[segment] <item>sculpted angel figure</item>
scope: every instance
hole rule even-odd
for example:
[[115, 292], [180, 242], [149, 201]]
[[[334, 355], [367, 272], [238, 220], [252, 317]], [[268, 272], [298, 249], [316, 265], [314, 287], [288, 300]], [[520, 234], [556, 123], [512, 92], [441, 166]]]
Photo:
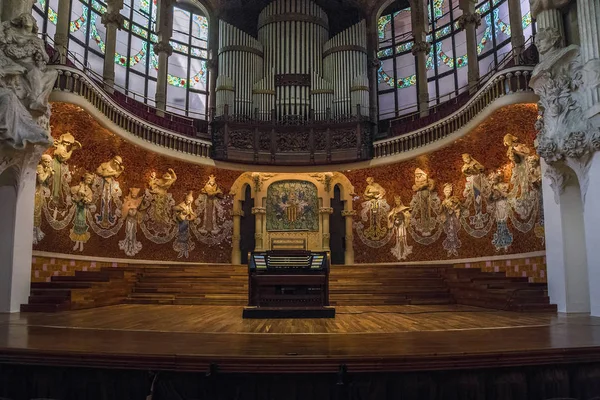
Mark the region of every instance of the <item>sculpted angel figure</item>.
[[121, 157], [117, 155], [110, 160], [101, 164], [96, 170], [96, 174], [102, 178], [102, 184], [100, 189], [101, 193], [101, 205], [100, 214], [96, 216], [96, 221], [105, 229], [113, 225], [116, 221], [116, 217], [113, 208], [113, 200], [119, 198], [121, 194], [119, 184], [116, 180], [124, 171], [123, 161]]
[[44, 191], [47, 191], [48, 186], [54, 173], [52, 165], [53, 160], [51, 156], [47, 154], [43, 154], [36, 170], [36, 186], [34, 206], [34, 213], [33, 244], [39, 243], [45, 236], [41, 229], [42, 209], [44, 198]]
[[70, 239], [75, 242], [74, 251], [78, 250], [83, 251], [83, 245], [89, 240], [90, 236], [89, 227], [86, 218], [86, 211], [88, 207], [92, 206], [93, 197], [93, 193], [90, 187], [94, 179], [94, 175], [86, 172], [82, 177], [80, 182], [78, 185], [71, 187], [71, 192], [72, 200], [76, 207], [75, 217], [73, 221], [73, 226], [70, 232]]
[[405, 260], [412, 252], [412, 247], [407, 244], [408, 227], [410, 222], [411, 212], [410, 207], [404, 205], [400, 196], [394, 196], [394, 206], [388, 214], [388, 228], [393, 230], [396, 240], [396, 244], [391, 250], [392, 254], [399, 260]]
[[137, 241], [137, 229], [139, 218], [139, 208], [143, 199], [140, 195], [140, 188], [130, 188], [128, 196], [125, 197], [122, 208], [122, 215], [125, 219], [125, 238], [119, 242], [119, 248], [124, 251], [127, 256], [135, 256], [142, 248], [141, 242]]
[[149, 183], [150, 189], [150, 193], [154, 194], [153, 214], [152, 217], [158, 225], [164, 228], [168, 227], [171, 214], [169, 206], [168, 191], [177, 180], [177, 176], [175, 172], [172, 168], [169, 168], [167, 172], [163, 174], [162, 178], [157, 178], [155, 172], [152, 172]]
[[517, 198], [521, 198], [529, 194], [529, 175], [527, 169], [526, 157], [530, 155], [531, 151], [528, 146], [520, 142], [516, 136], [510, 134], [506, 134], [503, 139], [504, 146], [507, 146], [507, 155], [513, 166], [511, 179], [511, 183], [513, 186], [512, 192], [510, 193], [511, 197]]
[[178, 233], [175, 241], [173, 244], [173, 249], [178, 252], [178, 258], [184, 257], [189, 258], [189, 252], [195, 248], [195, 243], [191, 241], [190, 228], [190, 221], [194, 221], [197, 217], [196, 213], [193, 210], [193, 192], [190, 191], [186, 196], [184, 201], [174, 207], [173, 210], [175, 214], [175, 218], [178, 223]]
[[[10, 86], [28, 109], [43, 114], [48, 110], [48, 98], [58, 74], [56, 70], [49, 70], [46, 65], [49, 60], [43, 40], [38, 37], [38, 28], [34, 17], [29, 13], [24, 13], [11, 20], [3, 22], [0, 31], [0, 77]], [[15, 79], [22, 79], [22, 82], [16, 82]]]

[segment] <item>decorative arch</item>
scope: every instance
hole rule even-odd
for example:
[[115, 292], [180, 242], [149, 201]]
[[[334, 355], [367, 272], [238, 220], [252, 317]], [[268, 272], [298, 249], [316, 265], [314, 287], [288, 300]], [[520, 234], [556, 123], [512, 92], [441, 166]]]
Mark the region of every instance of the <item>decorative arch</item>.
[[294, 233], [281, 232], [276, 234], [271, 234], [266, 231], [266, 202], [268, 187], [274, 183], [286, 180], [297, 180], [310, 182], [314, 184], [318, 190], [320, 221], [320, 231], [307, 235], [309, 246], [329, 251], [329, 215], [331, 211], [331, 199], [335, 185], [339, 185], [341, 197], [345, 202], [345, 209], [342, 213], [346, 219], [346, 251], [345, 258], [347, 263], [353, 263], [354, 257], [352, 242], [352, 222], [355, 211], [352, 209], [353, 205], [354, 187], [346, 176], [339, 172], [307, 173], [278, 173], [244, 172], [236, 179], [230, 190], [230, 194], [233, 198], [233, 212], [232, 263], [239, 263], [241, 259], [240, 242], [240, 222], [243, 215], [242, 202], [244, 200], [246, 187], [250, 187], [255, 206], [252, 212], [256, 219], [256, 229], [255, 234], [256, 250], [265, 250], [270, 247], [268, 243], [272, 236], [294, 236]]

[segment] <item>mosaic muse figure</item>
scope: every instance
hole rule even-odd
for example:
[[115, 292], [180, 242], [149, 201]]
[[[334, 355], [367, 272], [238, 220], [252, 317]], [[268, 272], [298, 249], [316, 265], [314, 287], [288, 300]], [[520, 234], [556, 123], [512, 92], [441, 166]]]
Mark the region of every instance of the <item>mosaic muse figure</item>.
[[101, 205], [100, 214], [96, 216], [96, 220], [102, 228], [108, 228], [116, 223], [116, 217], [113, 208], [113, 200], [119, 198], [121, 194], [119, 184], [116, 179], [124, 172], [123, 160], [119, 155], [115, 156], [109, 161], [103, 163], [97, 168], [96, 173], [99, 176], [103, 178], [101, 189]]
[[[368, 239], [377, 241], [385, 237], [387, 233], [387, 225], [385, 225], [385, 212], [389, 209], [385, 199], [386, 191], [382, 186], [375, 182], [373, 177], [367, 177], [366, 180], [367, 185], [364, 192], [364, 197], [367, 201], [362, 205], [368, 207], [369, 213], [370, 226], [365, 230], [364, 234]], [[384, 210], [383, 208], [388, 208]]]
[[412, 216], [414, 220], [417, 231], [418, 230], [425, 236], [430, 236], [436, 225], [436, 219], [434, 218], [434, 214], [439, 206], [439, 200], [436, 193], [435, 198], [431, 195], [435, 187], [435, 181], [429, 178], [427, 173], [420, 168], [416, 168], [415, 173], [415, 182], [412, 188], [415, 193], [411, 205], [413, 212]]
[[509, 159], [513, 164], [511, 183], [513, 186], [510, 196], [516, 198], [521, 198], [529, 194], [529, 176], [527, 168], [526, 157], [530, 155], [531, 151], [525, 144], [519, 142], [519, 139], [515, 136], [510, 134], [506, 134], [503, 139], [504, 146], [507, 146], [507, 155]]
[[185, 200], [173, 208], [175, 214], [175, 218], [178, 223], [178, 233], [175, 241], [173, 244], [173, 249], [178, 252], [178, 258], [189, 258], [189, 252], [195, 248], [195, 243], [191, 241], [190, 228], [190, 221], [194, 221], [197, 217], [196, 213], [193, 210], [193, 192], [190, 191], [186, 196]]
[[216, 183], [216, 178], [214, 175], [210, 175], [208, 180], [201, 191], [204, 198], [204, 206], [202, 207], [204, 211], [202, 224], [198, 231], [203, 234], [209, 232], [216, 235], [219, 231], [219, 227], [217, 224], [217, 217], [218, 199], [223, 198], [223, 193]]
[[94, 175], [86, 172], [82, 177], [80, 182], [78, 185], [71, 187], [71, 196], [76, 208], [75, 215], [73, 222], [73, 226], [70, 232], [70, 239], [75, 242], [74, 251], [78, 250], [83, 251], [83, 245], [90, 239], [90, 234], [86, 218], [87, 210], [92, 205], [93, 199], [93, 193], [90, 187], [94, 179]]
[[513, 237], [512, 234], [508, 228], [507, 223], [509, 217], [510, 207], [508, 199], [509, 191], [508, 193], [509, 186], [507, 183], [503, 182], [499, 173], [491, 173], [490, 178], [492, 186], [489, 198], [489, 202], [494, 204], [494, 212], [497, 228], [493, 236], [492, 243], [498, 251], [502, 249], [506, 251], [513, 241]]
[[71, 133], [68, 132], [63, 134], [58, 138], [54, 140], [53, 147], [53, 168], [55, 172], [52, 183], [52, 193], [51, 200], [58, 206], [64, 202], [63, 195], [68, 188], [71, 176], [67, 163], [72, 156], [74, 150], [82, 149], [81, 143], [77, 141]]
[[474, 204], [475, 211], [475, 215], [470, 217], [471, 223], [477, 229], [483, 229], [485, 222], [489, 219], [488, 215], [483, 213], [483, 194], [486, 189], [487, 183], [484, 173], [485, 167], [479, 162], [472, 157], [469, 153], [462, 154], [463, 164], [461, 171], [466, 178], [466, 183], [463, 195], [466, 199], [466, 207], [469, 208], [471, 204]]
[[128, 196], [125, 197], [122, 208], [122, 215], [125, 219], [125, 236], [124, 240], [119, 241], [119, 248], [124, 251], [127, 256], [135, 256], [142, 248], [141, 242], [137, 241], [137, 231], [139, 211], [138, 210], [143, 199], [140, 195], [140, 188], [130, 188]]
[[170, 225], [171, 217], [171, 211], [169, 201], [168, 191], [178, 178], [175, 172], [171, 167], [167, 172], [163, 174], [162, 178], [157, 178], [155, 172], [152, 173], [149, 181], [150, 191], [154, 196], [152, 215], [153, 220], [157, 225], [160, 232], [166, 231]]
[[393, 230], [396, 241], [395, 246], [391, 249], [391, 253], [399, 260], [405, 260], [412, 252], [412, 246], [407, 245], [407, 237], [411, 214], [410, 213], [410, 207], [404, 205], [400, 196], [394, 196], [394, 206], [388, 214], [388, 228]]
[[442, 212], [440, 216], [446, 236], [442, 244], [444, 249], [448, 252], [448, 256], [458, 256], [458, 249], [461, 245], [461, 241], [458, 237], [458, 232], [460, 229], [460, 222], [461, 206], [459, 198], [453, 195], [453, 184], [447, 183], [443, 186], [443, 191], [445, 198], [442, 202]]

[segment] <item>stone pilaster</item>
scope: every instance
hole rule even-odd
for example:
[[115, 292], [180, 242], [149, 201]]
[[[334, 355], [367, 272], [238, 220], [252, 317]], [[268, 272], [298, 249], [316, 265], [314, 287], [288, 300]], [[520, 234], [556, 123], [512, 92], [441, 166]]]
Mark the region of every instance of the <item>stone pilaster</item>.
[[350, 265], [354, 264], [353, 236], [353, 221], [356, 214], [356, 210], [342, 210], [342, 215], [345, 219], [345, 264]]
[[333, 209], [329, 207], [323, 207], [318, 210], [322, 217], [322, 247], [323, 251], [330, 251], [330, 216], [333, 212]]
[[519, 63], [520, 55], [524, 50], [524, 46], [525, 40], [523, 31], [522, 18], [522, 13], [521, 4], [520, 0], [508, 0], [509, 16], [509, 21], [511, 29], [511, 43], [515, 57], [515, 63], [518, 64]]
[[592, 125], [597, 128], [600, 128], [600, 1], [596, 0], [577, 0], [578, 20], [579, 33], [581, 45], [580, 50], [581, 63], [583, 67], [583, 74], [584, 84], [586, 89], [584, 95], [582, 103], [585, 117], [589, 119]]
[[156, 106], [158, 115], [164, 115], [164, 111], [166, 110], [166, 94], [167, 86], [168, 64], [168, 59], [172, 53], [173, 49], [168, 40], [157, 43], [154, 47], [154, 51], [158, 56], [158, 62], [157, 81], [155, 97]]
[[413, 43], [412, 53], [415, 57], [418, 96], [418, 109], [422, 117], [428, 115], [429, 103], [429, 96], [427, 80], [426, 59], [428, 54], [431, 49], [431, 43], [426, 42], [427, 34], [429, 29], [427, 7], [427, 1], [423, 0], [415, 0], [411, 7], [411, 17], [414, 45]]
[[[368, 18], [367, 19], [367, 41], [368, 63], [368, 70], [370, 105], [369, 115], [370, 119], [374, 124], [374, 129], [377, 129], [378, 124], [377, 123], [379, 115], [378, 106], [378, 71], [381, 65], [381, 63], [377, 56], [379, 41], [377, 26], [377, 19], [375, 14]], [[373, 137], [377, 137], [377, 132], [373, 132]]]
[[234, 210], [232, 213], [233, 221], [232, 244], [232, 264], [241, 264], [241, 250], [240, 246], [241, 238], [241, 219], [244, 215], [244, 212], [241, 210]]
[[115, 72], [115, 64], [114, 59], [116, 51], [117, 30], [122, 28], [124, 19], [120, 12], [123, 6], [123, 2], [113, 1], [109, 1], [106, 13], [102, 15], [102, 22], [105, 26], [106, 30], [105, 53], [103, 74], [104, 88], [111, 93], [114, 91]]
[[23, 13], [31, 13], [35, 0], [3, 0], [0, 4], [0, 21], [7, 21], [12, 19]]
[[169, 42], [171, 38], [173, 30], [173, 7], [174, 1], [170, 0], [161, 0], [158, 4], [158, 12], [157, 31], [159, 42], [154, 46], [154, 50], [158, 57], [157, 85], [156, 86], [155, 98], [157, 114], [163, 116], [166, 109], [168, 62], [168, 58], [171, 56], [173, 49]]
[[218, 18], [209, 18], [209, 49], [208, 53], [209, 59], [207, 63], [207, 67], [209, 76], [209, 115], [212, 110], [216, 110], [217, 103], [216, 98], [218, 70], [218, 53], [219, 31], [219, 22]]
[[264, 251], [268, 249], [265, 248], [264, 235], [266, 223], [266, 207], [253, 207], [252, 210], [252, 214], [255, 215], [255, 251]]
[[59, 0], [58, 6], [56, 30], [54, 37], [54, 41], [55, 49], [59, 52], [61, 65], [66, 63], [68, 48], [68, 37], [70, 26], [70, 10], [71, 0]]
[[459, 26], [465, 30], [468, 62], [468, 83], [470, 91], [476, 90], [479, 80], [480, 74], [477, 50], [476, 28], [481, 24], [481, 16], [474, 11], [474, 3], [470, 1], [460, 2], [462, 8], [463, 3], [467, 3], [463, 9], [463, 13], [458, 20]]

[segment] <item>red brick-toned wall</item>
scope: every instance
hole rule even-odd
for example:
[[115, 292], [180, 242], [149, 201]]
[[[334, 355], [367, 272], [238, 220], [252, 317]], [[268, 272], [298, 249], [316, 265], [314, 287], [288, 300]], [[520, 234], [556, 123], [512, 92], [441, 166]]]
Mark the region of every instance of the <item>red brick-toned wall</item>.
[[125, 267], [129, 265], [125, 263], [94, 261], [88, 261], [51, 257], [34, 256], [32, 259], [32, 274], [31, 278], [32, 282], [49, 282], [52, 276], [73, 276], [76, 271], [99, 271], [105, 267]]

